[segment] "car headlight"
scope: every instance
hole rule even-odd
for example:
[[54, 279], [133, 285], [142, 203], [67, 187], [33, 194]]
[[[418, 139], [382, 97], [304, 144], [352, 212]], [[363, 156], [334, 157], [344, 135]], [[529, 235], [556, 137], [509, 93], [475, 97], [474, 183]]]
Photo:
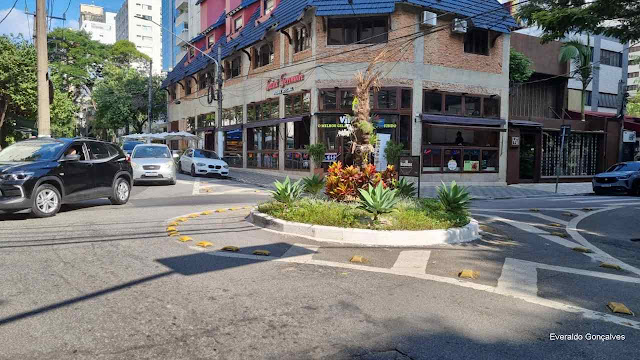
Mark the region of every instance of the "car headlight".
[[627, 174], [629, 175], [618, 176], [617, 179], [620, 180], [625, 180], [630, 178], [631, 176], [631, 174]]
[[230, 167], [226, 164], [224, 165], [223, 166], [224, 169], [228, 169]]
[[135, 169], [137, 169], [141, 166], [140, 165], [134, 162], [131, 162], [131, 166]]
[[19, 173], [14, 173], [4, 174], [0, 175], [0, 180], [7, 181], [24, 181], [28, 180], [32, 177], [34, 173], [30, 172], [17, 172]]
[[202, 163], [198, 163], [195, 165], [202, 167], [206, 166], [206, 164]]

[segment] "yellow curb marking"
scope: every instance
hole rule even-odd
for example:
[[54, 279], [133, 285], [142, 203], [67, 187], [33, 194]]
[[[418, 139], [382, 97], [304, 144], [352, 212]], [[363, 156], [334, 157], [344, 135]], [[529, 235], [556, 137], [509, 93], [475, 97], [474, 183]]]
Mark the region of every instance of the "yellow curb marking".
[[571, 249], [577, 252], [586, 253], [590, 253], [594, 252], [590, 249], [583, 247], [575, 247]]
[[239, 248], [234, 246], [226, 246], [221, 249], [221, 250], [226, 251], [232, 252], [236, 252], [239, 251]]
[[207, 210], [208, 211], [204, 211], [199, 214], [201, 215], [209, 215], [213, 213], [213, 211]]
[[355, 263], [367, 263], [368, 261], [369, 260], [364, 257], [359, 255], [355, 255], [351, 257], [349, 261]]
[[254, 252], [253, 250], [253, 255], [268, 256], [272, 253], [271, 252], [267, 250], [255, 250]]
[[179, 241], [184, 242], [192, 241], [193, 239], [191, 237], [187, 236], [181, 236], [179, 239]]
[[177, 228], [174, 226], [168, 226], [166, 229], [167, 232], [170, 232], [177, 231]]
[[479, 276], [478, 272], [471, 270], [468, 269], [464, 269], [458, 273], [458, 276], [461, 278], [475, 279]]
[[224, 212], [227, 210], [225, 209], [218, 209], [216, 210], [215, 211], [215, 212], [220, 213]]
[[630, 315], [634, 316], [634, 313], [627, 307], [622, 303], [614, 302], [608, 302], [607, 307], [614, 313], [618, 313]]
[[600, 267], [605, 268], [617, 270], [622, 270], [622, 269], [619, 265], [607, 263], [605, 263], [604, 262], [600, 264]]
[[201, 215], [197, 214], [191, 214], [186, 217], [191, 218], [193, 219], [194, 218], [197, 218]]
[[175, 220], [178, 222], [185, 222], [189, 220], [185, 217], [180, 217]]
[[202, 241], [196, 244], [196, 245], [204, 248], [214, 245], [210, 242], [204, 241]]

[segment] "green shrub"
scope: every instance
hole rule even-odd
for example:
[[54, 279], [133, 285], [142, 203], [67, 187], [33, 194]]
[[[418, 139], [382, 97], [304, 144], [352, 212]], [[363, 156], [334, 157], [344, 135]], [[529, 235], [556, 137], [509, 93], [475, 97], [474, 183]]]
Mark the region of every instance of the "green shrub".
[[466, 214], [470, 204], [470, 195], [466, 187], [460, 186], [453, 180], [448, 188], [443, 181], [442, 184], [437, 190], [438, 199], [445, 210], [457, 214]]
[[301, 183], [302, 179], [292, 184], [288, 176], [283, 182], [275, 181], [274, 184], [276, 190], [271, 192], [273, 199], [281, 203], [289, 204], [296, 200], [300, 198], [304, 189]]
[[387, 142], [387, 143], [384, 151], [387, 162], [390, 165], [397, 165], [398, 162], [403, 150], [404, 146], [402, 143], [397, 144], [392, 141]]
[[415, 196], [417, 191], [416, 188], [415, 184], [412, 182], [408, 182], [405, 177], [400, 179], [400, 180], [395, 182], [395, 187], [398, 191], [399, 196], [401, 196], [407, 198], [411, 198]]
[[400, 199], [397, 195], [397, 190], [384, 187], [382, 182], [379, 182], [376, 187], [369, 185], [367, 189], [358, 189], [360, 196], [360, 202], [358, 208], [366, 211], [373, 215], [373, 220], [377, 221], [380, 214], [386, 214], [392, 212]]
[[321, 167], [325, 157], [326, 149], [325, 145], [322, 143], [317, 144], [309, 145], [305, 146], [308, 151], [311, 158], [313, 162], [316, 167]]
[[315, 174], [312, 176], [306, 177], [302, 179], [304, 186], [304, 191], [312, 195], [317, 195], [324, 187], [324, 178], [319, 175]]

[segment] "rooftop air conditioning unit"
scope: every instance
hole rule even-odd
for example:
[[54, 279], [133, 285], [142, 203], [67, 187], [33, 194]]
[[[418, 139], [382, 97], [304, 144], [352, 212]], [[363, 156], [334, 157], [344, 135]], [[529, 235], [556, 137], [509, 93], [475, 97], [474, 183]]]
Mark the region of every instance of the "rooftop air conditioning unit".
[[467, 28], [468, 24], [466, 20], [455, 18], [452, 24], [452, 32], [455, 33], [463, 34], [467, 32]]
[[436, 26], [437, 20], [437, 16], [435, 13], [427, 11], [423, 11], [422, 20], [422, 25], [425, 26], [432, 27]]

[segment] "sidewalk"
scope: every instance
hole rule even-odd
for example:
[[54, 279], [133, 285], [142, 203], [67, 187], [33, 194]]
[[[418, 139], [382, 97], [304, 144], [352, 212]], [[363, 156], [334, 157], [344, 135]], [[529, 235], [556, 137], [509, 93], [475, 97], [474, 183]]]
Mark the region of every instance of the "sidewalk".
[[[496, 185], [468, 185], [468, 189], [474, 199], [502, 199], [523, 198], [555, 196], [555, 183], [534, 183], [536, 184]], [[300, 172], [300, 175], [276, 175], [273, 173], [260, 172], [244, 169], [237, 169], [233, 168], [230, 172], [231, 179], [240, 182], [259, 186], [267, 188], [273, 188], [273, 182], [277, 180], [282, 181], [288, 176], [294, 181], [309, 174]], [[593, 193], [590, 181], [581, 183], [561, 183], [558, 187], [558, 195], [580, 195]], [[436, 197], [438, 184], [428, 183], [430, 184], [422, 184], [420, 194], [421, 197]], [[463, 182], [459, 185], [465, 185]]]

